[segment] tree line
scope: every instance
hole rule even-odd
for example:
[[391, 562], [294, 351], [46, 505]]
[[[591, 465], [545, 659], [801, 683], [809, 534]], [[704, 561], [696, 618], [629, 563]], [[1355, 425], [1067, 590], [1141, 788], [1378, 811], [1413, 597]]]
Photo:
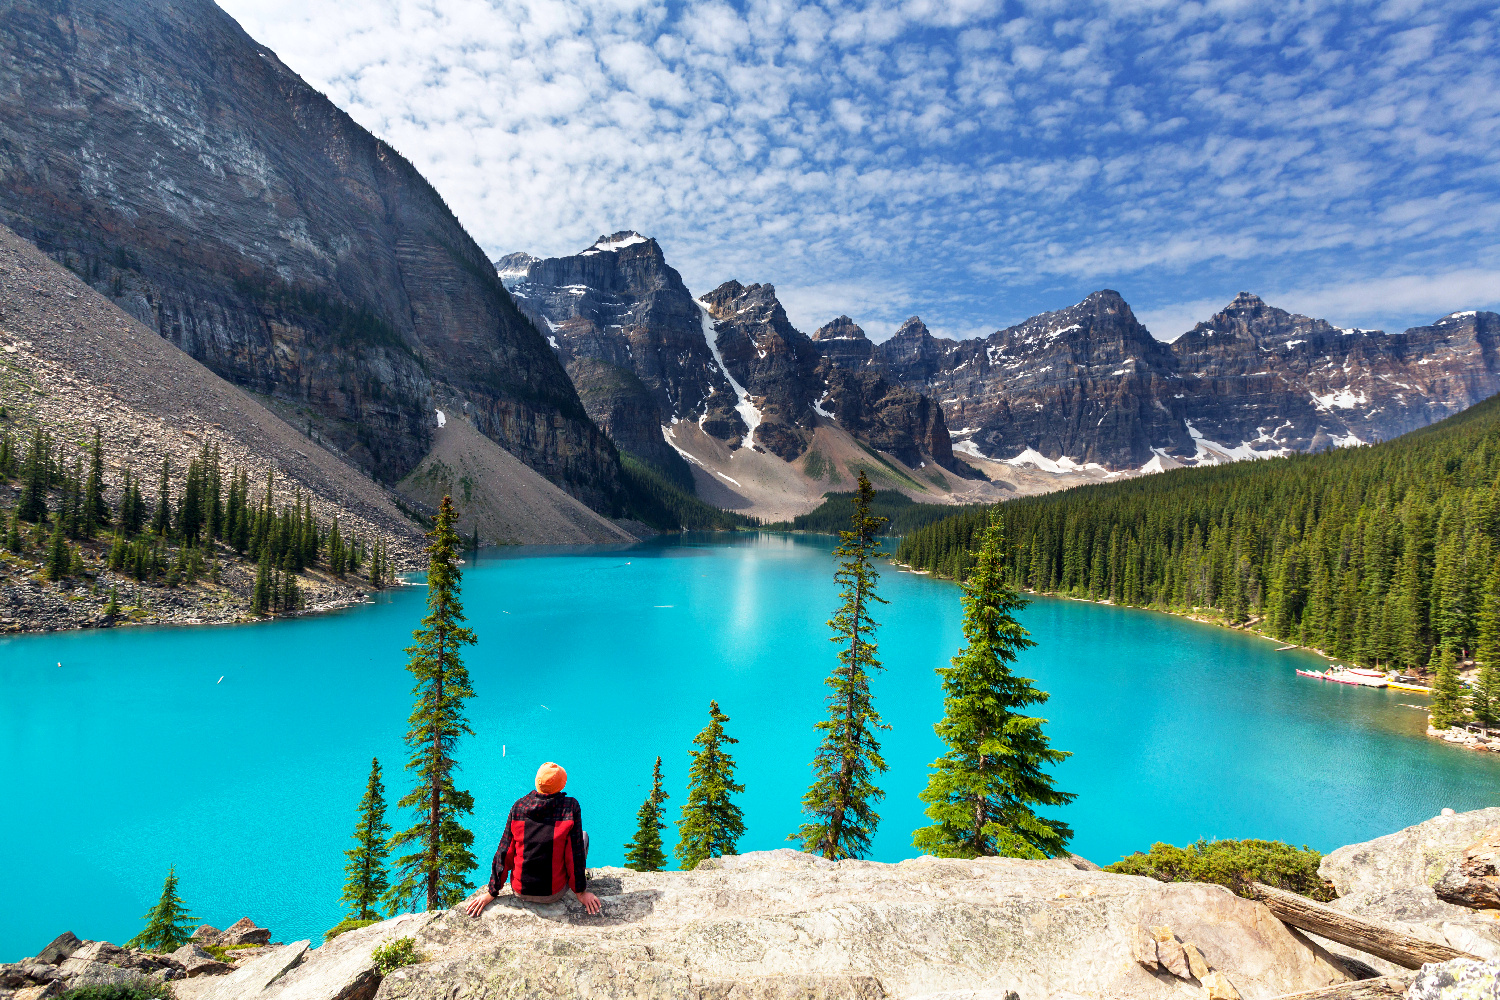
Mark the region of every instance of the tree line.
[[[1379, 445], [1165, 473], [1003, 503], [1007, 529], [1006, 580], [1027, 590], [1179, 612], [1203, 612], [1358, 664], [1431, 676], [1449, 700], [1438, 712], [1442, 721], [1463, 721], [1467, 712], [1484, 725], [1496, 726], [1500, 699], [1500, 398], [1494, 398], [1432, 426]], [[967, 578], [974, 566], [969, 550], [989, 515], [976, 510], [908, 534], [896, 552], [898, 562], [957, 579]], [[1473, 693], [1457, 690], [1457, 665], [1472, 658], [1480, 663]]]
[[296, 575], [315, 565], [340, 578], [364, 572], [372, 587], [390, 583], [393, 575], [383, 540], [344, 536], [336, 518], [326, 527], [314, 516], [311, 499], [297, 492], [292, 500], [276, 504], [274, 474], [268, 471], [262, 492], [254, 490], [248, 472], [238, 466], [225, 470], [217, 446], [204, 445], [183, 469], [164, 456], [153, 487], [127, 465], [116, 492], [108, 478], [104, 441], [97, 427], [88, 445], [72, 448], [44, 428], [36, 427], [24, 446], [10, 429], [0, 433], [0, 484], [13, 481], [19, 489], [18, 501], [3, 525], [5, 548], [19, 556], [38, 549], [43, 555], [43, 574], [48, 580], [83, 579], [89, 574], [82, 555], [82, 543], [97, 542], [105, 566], [141, 581], [174, 586], [207, 577], [218, 581], [220, 552], [255, 563], [258, 569], [250, 607], [257, 614], [296, 609], [302, 602]]

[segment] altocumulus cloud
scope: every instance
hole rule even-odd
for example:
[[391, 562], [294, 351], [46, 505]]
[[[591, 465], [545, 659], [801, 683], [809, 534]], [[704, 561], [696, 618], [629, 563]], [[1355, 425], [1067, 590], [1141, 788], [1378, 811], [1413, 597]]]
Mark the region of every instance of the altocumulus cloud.
[[698, 295], [726, 279], [775, 282], [795, 322], [808, 329], [846, 311], [879, 336], [918, 311], [937, 332], [968, 336], [1068, 303], [1101, 286], [1120, 289], [1159, 336], [1171, 338], [1243, 289], [1342, 324], [1395, 329], [1457, 309], [1500, 307], [1500, 12], [1492, 2], [1075, 2], [659, 3], [636, 0], [220, 0], [248, 31], [363, 124], [411, 157], [493, 256], [518, 249], [544, 255], [578, 252], [600, 233], [630, 227], [656, 236]]

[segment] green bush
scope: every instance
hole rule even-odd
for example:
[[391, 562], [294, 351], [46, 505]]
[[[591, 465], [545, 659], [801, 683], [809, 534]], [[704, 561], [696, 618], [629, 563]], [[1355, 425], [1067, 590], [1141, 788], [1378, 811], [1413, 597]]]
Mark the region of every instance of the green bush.
[[153, 980], [139, 980], [130, 984], [98, 985], [85, 986], [68, 990], [61, 994], [60, 1000], [168, 1000], [171, 996], [170, 989], [165, 982]]
[[325, 932], [324, 937], [325, 943], [346, 932], [359, 929], [380, 922], [378, 919], [358, 919], [350, 917], [345, 919]]
[[408, 965], [416, 964], [426, 960], [424, 955], [417, 951], [414, 940], [409, 937], [402, 937], [374, 950], [372, 954], [376, 969], [382, 977], [389, 974], [396, 969]]
[[1325, 902], [1335, 898], [1332, 886], [1318, 875], [1317, 869], [1322, 857], [1320, 853], [1305, 846], [1299, 849], [1283, 842], [1259, 840], [1200, 840], [1186, 848], [1160, 843], [1153, 844], [1149, 852], [1132, 854], [1105, 868], [1111, 872], [1146, 876], [1165, 882], [1196, 882], [1223, 885], [1242, 897], [1254, 898], [1248, 883], [1259, 882]]

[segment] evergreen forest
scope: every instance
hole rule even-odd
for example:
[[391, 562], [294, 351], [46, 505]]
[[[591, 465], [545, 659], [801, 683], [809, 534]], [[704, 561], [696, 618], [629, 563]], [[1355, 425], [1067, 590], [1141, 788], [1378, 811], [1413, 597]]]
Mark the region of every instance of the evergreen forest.
[[[1445, 651], [1458, 659], [1500, 657], [1500, 400], [1499, 396], [1429, 427], [1380, 444], [1315, 454], [1179, 470], [1003, 503], [1005, 524], [1005, 571], [1012, 585], [1033, 591], [1171, 611], [1204, 613], [1358, 663], [1414, 673], [1435, 672]], [[988, 520], [983, 510], [964, 512], [905, 536], [894, 558], [913, 568], [963, 580], [973, 567], [970, 552]]]
[[0, 500], [14, 498], [10, 511], [0, 507], [0, 544], [7, 569], [23, 572], [39, 563], [41, 577], [56, 584], [91, 585], [106, 571], [149, 585], [172, 587], [221, 580], [222, 560], [244, 561], [256, 567], [249, 609], [258, 615], [298, 609], [303, 602], [298, 576], [315, 567], [341, 579], [363, 574], [371, 587], [389, 583], [393, 574], [383, 540], [344, 535], [336, 519], [320, 523], [310, 499], [299, 493], [279, 499], [273, 476], [256, 484], [242, 468], [225, 468], [217, 448], [206, 445], [184, 467], [165, 459], [149, 478], [129, 467], [112, 483], [103, 441], [97, 429], [91, 441], [77, 446], [38, 426], [26, 438], [0, 424]]

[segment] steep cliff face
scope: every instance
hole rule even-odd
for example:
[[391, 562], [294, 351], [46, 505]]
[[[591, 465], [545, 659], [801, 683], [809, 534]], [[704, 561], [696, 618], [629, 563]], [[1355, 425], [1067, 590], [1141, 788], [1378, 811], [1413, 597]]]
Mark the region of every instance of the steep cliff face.
[[1326, 321], [1288, 313], [1243, 292], [1222, 311], [1170, 345], [1183, 373], [1195, 381], [1183, 408], [1184, 417], [1201, 437], [1219, 442], [1246, 442], [1258, 453], [1316, 450], [1330, 446], [1384, 440], [1440, 420], [1500, 391], [1500, 358], [1497, 354], [1500, 318], [1492, 313], [1459, 313], [1394, 336], [1380, 331], [1336, 328]]
[[618, 465], [610, 444], [589, 421], [562, 367], [532, 325], [518, 312], [483, 254], [434, 191], [406, 160], [361, 128], [250, 38], [210, 0], [137, 0], [126, 5], [95, 0], [17, 0], [0, 8], [0, 218], [219, 375], [257, 392], [293, 402], [312, 415], [303, 429], [383, 481], [399, 480], [429, 450], [435, 406], [465, 410], [482, 431], [542, 473], [596, 506], [608, 507], [618, 492]]
[[[940, 411], [919, 393], [896, 386], [876, 371], [853, 373], [867, 364], [875, 348], [848, 316], [834, 321], [810, 338], [791, 325], [772, 286], [729, 281], [696, 301], [653, 239], [628, 231], [604, 236], [578, 255], [544, 259], [517, 252], [493, 262], [519, 306], [544, 331], [567, 367], [590, 415], [621, 445], [665, 469], [680, 461], [652, 426], [689, 421], [733, 451], [748, 443], [789, 463], [805, 453], [821, 416], [835, 418], [864, 443], [897, 455], [915, 467], [930, 457], [954, 471], [972, 472], [954, 461]], [[608, 378], [600, 365], [636, 376], [648, 395], [623, 393], [620, 378]], [[834, 377], [835, 364], [846, 370]]]
[[954, 342], [934, 337], [915, 316], [889, 340], [875, 347], [869, 363], [905, 386], [939, 399], [960, 453], [1059, 470], [1153, 471], [1180, 464], [1206, 464], [1378, 441], [1427, 425], [1500, 391], [1500, 317], [1492, 313], [1457, 313], [1402, 334], [1339, 329], [1324, 321], [1287, 313], [1243, 292], [1224, 310], [1169, 345], [1153, 338], [1117, 292], [1104, 290], [1067, 309], [1042, 314], [985, 338]]
[[1192, 440], [1174, 408], [1179, 390], [1175, 360], [1168, 346], [1154, 339], [1116, 291], [1096, 292], [1075, 306], [1040, 315], [983, 339], [958, 342], [936, 339], [915, 316], [889, 341], [877, 347], [876, 362], [904, 384], [937, 398], [964, 451], [1004, 460], [1034, 452], [1047, 459], [1068, 458], [1078, 465], [1096, 464], [1110, 469], [1140, 467], [1152, 459], [1154, 448], [1187, 456], [1193, 453]]
[[790, 324], [771, 284], [742, 285], [736, 281], [725, 282], [701, 299], [711, 318], [718, 352], [728, 373], [748, 394], [759, 414], [753, 443], [788, 462], [805, 452], [814, 423], [813, 404], [823, 393], [823, 387], [816, 371], [820, 356], [809, 338]]

